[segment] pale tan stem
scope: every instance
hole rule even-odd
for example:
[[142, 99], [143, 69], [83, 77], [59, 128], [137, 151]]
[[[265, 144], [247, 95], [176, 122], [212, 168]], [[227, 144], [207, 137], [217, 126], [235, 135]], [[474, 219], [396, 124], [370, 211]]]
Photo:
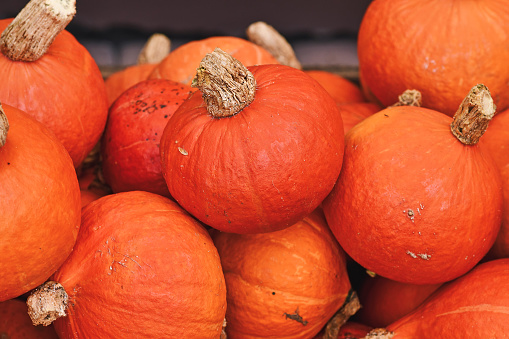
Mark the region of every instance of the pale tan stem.
[[227, 323], [226, 318], [224, 318], [222, 327], [222, 331], [221, 331], [219, 339], [227, 339], [226, 329]]
[[340, 329], [348, 320], [352, 316], [360, 309], [361, 305], [356, 292], [352, 290], [347, 297], [344, 304], [328, 322], [325, 328], [325, 333], [322, 339], [334, 339], [338, 338], [338, 334]]
[[9, 123], [6, 115], [1, 104], [0, 105], [0, 147], [4, 146], [6, 142], [8, 132], [9, 128]]
[[169, 54], [171, 47], [171, 41], [165, 34], [155, 33], [149, 38], [140, 52], [138, 56], [137, 63], [138, 65], [145, 64], [156, 64], [160, 62]]
[[33, 325], [40, 325], [47, 326], [57, 319], [66, 315], [68, 296], [63, 286], [55, 281], [48, 281], [34, 290], [27, 299], [28, 313], [32, 321]]
[[495, 116], [496, 108], [488, 88], [482, 84], [478, 84], [472, 88], [459, 107], [453, 118], [453, 120], [450, 126], [452, 132], [461, 143], [468, 145], [473, 145], [477, 144], [480, 138], [486, 130], [491, 119]]
[[392, 105], [391, 107], [404, 106], [408, 106], [421, 107], [422, 103], [422, 96], [419, 90], [411, 90], [407, 89], [399, 96], [398, 97], [398, 102]]
[[372, 330], [362, 339], [390, 339], [394, 337], [395, 333], [387, 330], [388, 329], [381, 328], [377, 328]]
[[8, 27], [3, 31], [0, 37], [0, 50], [4, 56], [14, 61], [35, 61], [44, 55], [58, 34], [63, 31], [74, 16], [76, 12], [75, 0], [31, 0], [18, 14]]
[[246, 31], [247, 36], [250, 41], [264, 48], [274, 56], [281, 64], [293, 67], [298, 69], [302, 69], [302, 65], [297, 58], [294, 50], [287, 40], [273, 27], [264, 22], [260, 21], [251, 24]]
[[192, 86], [197, 88], [201, 91], [209, 113], [216, 118], [232, 116], [240, 112], [254, 100], [256, 88], [256, 82], [252, 73], [239, 61], [217, 47], [214, 51], [206, 55], [201, 62], [195, 78], [193, 79]]

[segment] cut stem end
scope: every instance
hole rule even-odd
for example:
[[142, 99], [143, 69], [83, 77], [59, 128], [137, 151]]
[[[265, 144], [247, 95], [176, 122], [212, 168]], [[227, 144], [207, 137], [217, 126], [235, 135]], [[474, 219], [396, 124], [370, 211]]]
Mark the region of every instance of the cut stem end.
[[63, 286], [55, 281], [48, 281], [34, 290], [27, 300], [28, 313], [32, 321], [33, 325], [40, 325], [47, 326], [57, 319], [66, 315], [65, 311], [67, 308], [68, 296]]

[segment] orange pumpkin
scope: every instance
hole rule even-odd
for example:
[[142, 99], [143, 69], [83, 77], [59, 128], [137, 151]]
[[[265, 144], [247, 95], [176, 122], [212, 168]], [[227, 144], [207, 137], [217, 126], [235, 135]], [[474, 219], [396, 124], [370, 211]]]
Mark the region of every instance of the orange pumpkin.
[[328, 71], [320, 70], [306, 70], [305, 72], [320, 83], [322, 85], [338, 104], [367, 102], [366, 101], [359, 86], [347, 79], [337, 74]]
[[339, 110], [343, 121], [344, 133], [346, 134], [352, 128], [366, 118], [379, 111], [383, 109], [381, 106], [374, 103], [366, 102], [353, 102], [349, 103], [337, 104]]
[[509, 258], [490, 261], [479, 265], [463, 276], [442, 286], [414, 311], [392, 323], [384, 329], [373, 330], [367, 337], [377, 339], [399, 339], [408, 338], [417, 339], [440, 338], [446, 339], [467, 338], [505, 338], [509, 332], [508, 314], [507, 309], [509, 302]]
[[281, 231], [259, 234], [241, 235], [216, 231], [212, 236], [219, 253], [226, 280], [227, 293], [226, 334], [232, 338], [310, 338], [317, 334], [327, 322], [344, 303], [351, 287], [346, 268], [346, 257], [328, 227], [322, 212], [317, 210], [292, 226]]
[[160, 148], [160, 139], [167, 122], [176, 110], [195, 88], [166, 79], [152, 79], [142, 81], [122, 93], [110, 108], [108, 121], [101, 141], [102, 171], [105, 181], [114, 192], [120, 192], [134, 190], [141, 190], [171, 197], [161, 171]]
[[0, 20], [0, 29], [3, 33], [0, 39], [0, 101], [23, 110], [41, 122], [54, 133], [70, 154], [75, 167], [79, 166], [98, 141], [103, 131], [107, 117], [107, 97], [103, 77], [96, 63], [90, 54], [69, 32], [64, 29], [75, 13], [75, 3], [71, 1], [45, 1], [31, 0], [15, 19]]
[[476, 83], [483, 83], [488, 87], [499, 110], [504, 110], [509, 107], [509, 43], [509, 8], [506, 2], [497, 0], [471, 1], [382, 0], [372, 1], [367, 9], [362, 20], [358, 34], [358, 51], [360, 78], [362, 84], [368, 88], [364, 91], [373, 95], [386, 107], [397, 101], [397, 96], [409, 87], [418, 90], [423, 94], [423, 106], [453, 116], [459, 104], [472, 85]]
[[9, 299], [11, 300], [4, 301], [0, 303], [0, 337], [4, 339], [58, 339], [58, 337], [53, 326], [33, 326], [30, 318], [27, 312], [28, 310], [26, 303], [20, 299]]
[[64, 316], [53, 322], [59, 338], [218, 338], [221, 331], [226, 309], [226, 294], [224, 278], [218, 253], [207, 231], [175, 203], [167, 198], [149, 192], [131, 191], [105, 196], [83, 207], [82, 224], [75, 248], [67, 260], [52, 277], [50, 281], [32, 293], [28, 299], [29, 313], [34, 323], [45, 325], [54, 320], [58, 312], [50, 314], [42, 312], [46, 299]]
[[0, 272], [3, 272], [0, 281], [0, 301], [4, 301], [21, 295], [43, 283], [64, 261], [72, 250], [79, 230], [81, 206], [78, 179], [71, 159], [63, 146], [47, 128], [22, 111], [5, 104], [0, 109], [0, 136], [6, 136], [4, 146], [0, 141], [0, 172], [2, 184], [0, 186], [0, 246]]
[[267, 51], [263, 48], [251, 42], [241, 38], [230, 36], [215, 36], [200, 40], [194, 40], [186, 43], [178, 47], [174, 50], [158, 64], [149, 77], [150, 79], [157, 78], [168, 79], [190, 85], [196, 74], [196, 70], [207, 53], [219, 48], [231, 55], [247, 66], [265, 64], [278, 64], [277, 60]]
[[205, 224], [223, 231], [237, 233], [254, 233], [275, 231], [292, 225], [317, 208], [332, 189], [341, 168], [343, 153], [344, 137], [341, 117], [332, 98], [317, 82], [303, 72], [291, 67], [276, 64], [245, 67], [225, 52], [218, 49], [203, 59], [199, 69], [196, 82], [200, 89], [181, 105], [167, 123], [161, 141], [162, 171], [172, 197], [189, 212]]
[[350, 130], [346, 136], [344, 162], [339, 178], [332, 192], [322, 204], [329, 225], [345, 251], [362, 266], [384, 277], [401, 282], [420, 284], [433, 284], [451, 280], [465, 273], [482, 259], [494, 242], [501, 224], [502, 208], [502, 195], [500, 174], [491, 156], [477, 143], [495, 112], [489, 92], [485, 86], [479, 85], [473, 88], [460, 107], [454, 119], [436, 111], [420, 107], [402, 106], [387, 108], [367, 118]]

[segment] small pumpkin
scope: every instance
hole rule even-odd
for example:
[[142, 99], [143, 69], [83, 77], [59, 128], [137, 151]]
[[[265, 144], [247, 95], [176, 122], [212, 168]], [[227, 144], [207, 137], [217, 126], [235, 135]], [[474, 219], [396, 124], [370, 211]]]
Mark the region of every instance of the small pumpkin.
[[30, 318], [28, 314], [28, 309], [26, 303], [20, 299], [10, 299], [6, 301], [0, 302], [0, 337], [4, 339], [58, 339], [58, 337], [53, 327], [54, 326], [33, 326]]
[[353, 102], [349, 103], [337, 104], [339, 110], [342, 118], [344, 129], [345, 135], [352, 128], [366, 118], [379, 111], [383, 109], [381, 106], [374, 103], [368, 102]]
[[480, 2], [448, 0], [444, 1], [406, 0], [376, 0], [369, 5], [362, 19], [358, 34], [357, 45], [360, 81], [366, 87], [365, 92], [377, 98], [385, 107], [397, 101], [397, 96], [409, 87], [418, 90], [423, 94], [423, 106], [453, 116], [458, 104], [474, 83], [484, 83], [490, 90], [496, 105], [501, 112], [509, 107], [509, 51], [506, 47], [509, 43], [509, 8], [504, 1], [490, 0]]
[[343, 248], [354, 260], [367, 269], [387, 278], [405, 283], [424, 284], [436, 284], [454, 279], [468, 271], [482, 259], [492, 245], [500, 228], [502, 212], [502, 195], [500, 174], [491, 156], [477, 143], [496, 111], [487, 88], [482, 84], [472, 88], [453, 119], [442, 113], [421, 107], [409, 106], [398, 106], [385, 109], [367, 118], [350, 130], [345, 137], [346, 141], [343, 168], [334, 189], [322, 205], [329, 225]]
[[15, 18], [0, 20], [0, 91], [0, 102], [19, 108], [41, 122], [54, 133], [69, 153], [76, 168], [80, 165], [99, 140], [106, 122], [108, 110], [106, 92], [103, 77], [95, 61], [87, 50], [65, 28], [76, 12], [75, 1], [43, 0], [31, 0]]
[[227, 293], [226, 334], [232, 338], [310, 338], [317, 334], [327, 322], [345, 302], [351, 287], [346, 266], [346, 256], [327, 226], [323, 213], [317, 210], [290, 227], [279, 231], [260, 234], [236, 234], [217, 231], [211, 234], [218, 250], [226, 281]]
[[108, 107], [110, 107], [113, 103], [124, 91], [142, 81], [147, 80], [149, 76], [160, 61], [166, 57], [169, 53], [171, 48], [171, 41], [166, 35], [159, 33], [155, 33], [149, 38], [138, 55], [137, 63], [133, 65], [124, 68], [111, 74], [105, 79], [105, 83], [108, 100]]
[[74, 251], [48, 282], [38, 288], [28, 297], [29, 313], [34, 324], [46, 325], [53, 322], [59, 338], [218, 338], [222, 329], [226, 308], [226, 294], [224, 278], [218, 253], [207, 231], [175, 203], [167, 198], [149, 192], [131, 191], [106, 196], [92, 202], [83, 208], [82, 224]]
[[0, 193], [0, 254], [0, 272], [4, 272], [0, 281], [0, 302], [17, 297], [40, 285], [54, 273], [72, 251], [79, 229], [81, 212], [80, 191], [77, 176], [71, 159], [63, 146], [49, 129], [24, 112], [14, 107], [4, 104], [0, 108], [0, 174], [1, 178]]
[[104, 179], [114, 192], [120, 192], [132, 190], [141, 190], [171, 197], [161, 171], [160, 148], [160, 139], [167, 122], [176, 110], [195, 88], [166, 79], [152, 79], [142, 81], [122, 93], [110, 108], [108, 121], [101, 141], [102, 171]]
[[267, 51], [263, 48], [247, 40], [238, 37], [230, 36], [214, 36], [200, 40], [192, 40], [178, 47], [169, 53], [156, 67], [149, 76], [149, 79], [158, 78], [168, 79], [190, 85], [196, 73], [196, 71], [205, 55], [216, 48], [219, 48], [231, 55], [247, 66], [265, 64], [278, 64], [277, 60]]
[[509, 302], [509, 286], [507, 282], [509, 278], [509, 258], [504, 258], [487, 262], [480, 264], [460, 278], [445, 284], [436, 291], [414, 311], [392, 323], [383, 329], [372, 330], [367, 337], [377, 339], [392, 339], [413, 338], [417, 339], [438, 338], [448, 339], [463, 338], [504, 338], [509, 332], [509, 323], [507, 319], [507, 306]]
[[289, 227], [317, 208], [332, 189], [341, 169], [343, 155], [344, 135], [341, 117], [335, 103], [327, 92], [317, 82], [300, 70], [287, 66], [274, 64], [245, 67], [237, 60], [219, 48], [205, 57], [198, 69], [196, 83], [200, 91], [196, 92], [177, 109], [166, 125], [161, 141], [162, 171], [172, 197], [190, 213], [205, 224], [223, 231], [237, 233], [253, 233], [274, 231]]

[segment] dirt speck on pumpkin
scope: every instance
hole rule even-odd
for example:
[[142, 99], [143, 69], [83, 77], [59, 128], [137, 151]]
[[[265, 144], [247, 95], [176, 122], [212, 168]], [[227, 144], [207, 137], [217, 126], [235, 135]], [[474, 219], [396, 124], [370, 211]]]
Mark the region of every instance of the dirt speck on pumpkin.
[[287, 319], [295, 320], [296, 321], [300, 323], [304, 326], [306, 326], [308, 322], [309, 321], [306, 321], [300, 316], [298, 312], [299, 312], [298, 307], [293, 314], [289, 314], [285, 312], [284, 315], [286, 318]]
[[178, 147], [179, 152], [183, 155], [186, 156], [188, 155], [188, 152], [183, 148], [182, 147]]

